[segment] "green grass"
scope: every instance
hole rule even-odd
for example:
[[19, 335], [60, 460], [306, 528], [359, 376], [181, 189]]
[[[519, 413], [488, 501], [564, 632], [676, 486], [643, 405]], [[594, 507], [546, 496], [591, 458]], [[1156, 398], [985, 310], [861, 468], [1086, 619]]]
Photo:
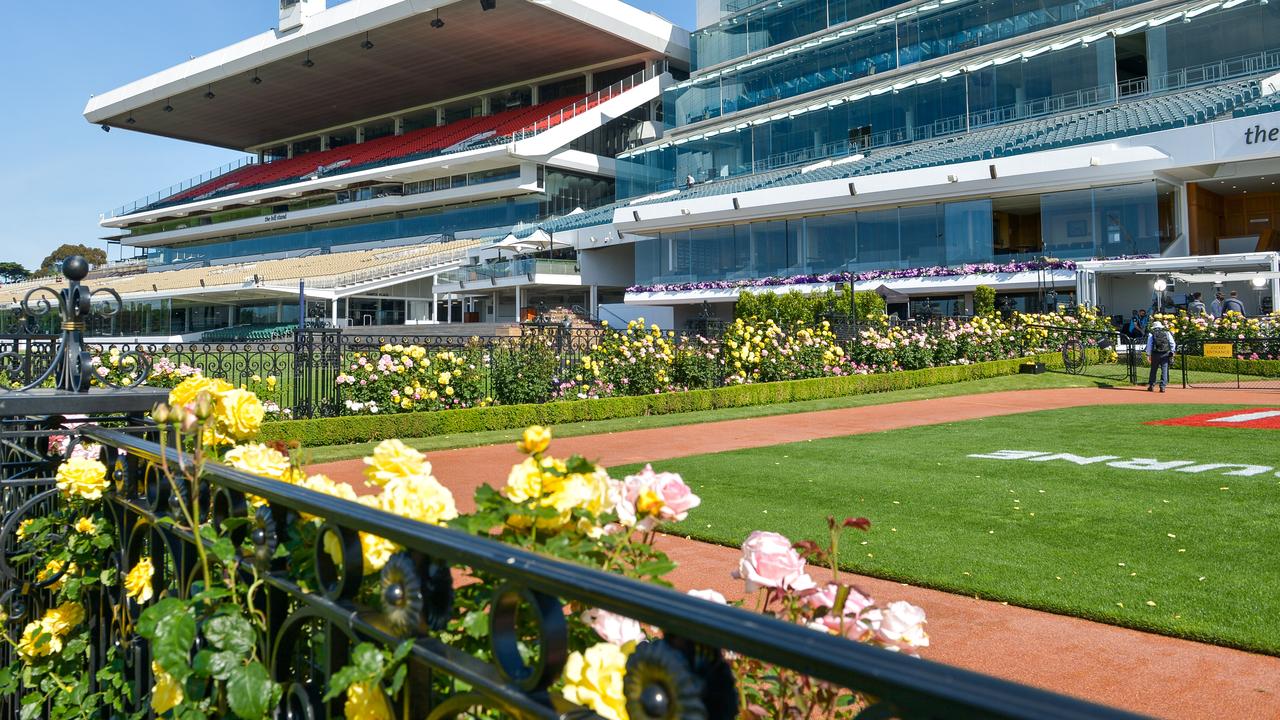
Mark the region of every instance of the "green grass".
[[[748, 418], [771, 416], [935, 398], [1017, 390], [1071, 387], [1093, 387], [1107, 384], [1103, 379], [1046, 373], [1041, 375], [1015, 375], [965, 382], [886, 392], [790, 403], [730, 408], [663, 415], [656, 415], [557, 425], [553, 429], [556, 437], [570, 437], [685, 425]], [[406, 444], [424, 452], [515, 442], [523, 430], [498, 430], [404, 439]], [[334, 446], [307, 448], [308, 462], [319, 463], [361, 458], [370, 454], [377, 443], [362, 443]]]
[[[855, 572], [1186, 638], [1280, 655], [1280, 557], [1280, 480], [1273, 471], [1254, 477], [1115, 469], [1104, 465], [974, 459], [967, 455], [1005, 449], [1280, 466], [1280, 432], [1265, 430], [1147, 426], [1145, 421], [1213, 410], [1218, 407], [1178, 406], [1102, 406], [1024, 414], [684, 458], [660, 463], [659, 470], [680, 472], [704, 501], [687, 522], [671, 530], [734, 547], [753, 529], [773, 530], [796, 540], [810, 538], [825, 543], [825, 516], [866, 516], [874, 523], [870, 534], [846, 533], [840, 562]], [[612, 468], [616, 478], [636, 469]]]

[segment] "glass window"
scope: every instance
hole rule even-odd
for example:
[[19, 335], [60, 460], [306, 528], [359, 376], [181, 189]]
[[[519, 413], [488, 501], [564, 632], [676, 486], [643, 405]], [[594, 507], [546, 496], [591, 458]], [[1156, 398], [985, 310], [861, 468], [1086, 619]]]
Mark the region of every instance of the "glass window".
[[1104, 188], [1094, 190], [1095, 219], [1100, 247], [1097, 254], [1106, 257], [1146, 254], [1159, 254], [1161, 247], [1161, 232], [1157, 202], [1157, 189], [1154, 182]]
[[899, 213], [899, 226], [901, 257], [902, 267], [927, 267], [947, 264], [943, 239], [939, 223], [939, 206], [935, 204], [900, 208]]
[[857, 213], [857, 269], [863, 270], [896, 268], [901, 266], [901, 252], [897, 208], [873, 211], [861, 211]]
[[992, 201], [988, 199], [971, 201], [947, 203], [943, 205], [943, 228], [947, 264], [987, 263], [993, 260], [993, 217]]
[[835, 272], [846, 269], [847, 265], [856, 255], [856, 236], [857, 224], [856, 213], [812, 217], [804, 219], [806, 256], [805, 262], [810, 272], [817, 273]]
[[1098, 246], [1092, 189], [1045, 194], [1040, 198], [1044, 252], [1051, 257], [1068, 258], [1085, 258], [1094, 257]]

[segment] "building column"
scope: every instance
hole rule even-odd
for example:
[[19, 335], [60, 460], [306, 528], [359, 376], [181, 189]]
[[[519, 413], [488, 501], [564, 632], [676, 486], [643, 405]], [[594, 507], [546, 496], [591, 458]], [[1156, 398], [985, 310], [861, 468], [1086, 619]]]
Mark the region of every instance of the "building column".
[[429, 319], [434, 322], [437, 320], [438, 312], [438, 293], [433, 292], [429, 315]]
[[585, 79], [585, 88], [587, 94], [591, 94], [595, 92], [594, 83], [594, 75], [590, 72], [584, 73]]
[[589, 296], [588, 311], [591, 319], [595, 319], [599, 317], [598, 306], [598, 285], [592, 284], [589, 288]]
[[332, 326], [336, 328], [338, 326], [338, 306], [339, 300], [335, 297], [331, 302], [331, 312]]
[[1274, 275], [1280, 272], [1280, 257], [1273, 257], [1271, 261], [1271, 271], [1273, 274], [1270, 285], [1272, 304], [1272, 311], [1280, 310], [1280, 278]]
[[447, 307], [447, 323], [452, 325], [453, 319], [453, 303], [454, 293], [449, 293], [446, 299]]
[[330, 149], [329, 142], [329, 136], [326, 134], [320, 136], [321, 144], [320, 151], [326, 151]]
[[483, 116], [488, 116], [493, 114], [492, 109], [492, 102], [490, 97], [483, 97], [481, 100], [482, 105], [481, 112]]
[[522, 317], [522, 299], [521, 286], [517, 285], [515, 287], [515, 312], [516, 322], [519, 323]]
[[443, 107], [437, 107], [436, 110], [436, 122], [437, 126], [441, 126], [445, 125], [445, 111]]
[[531, 104], [535, 105], [540, 102], [540, 94], [538, 85], [534, 85], [530, 86], [531, 92]]
[[404, 117], [393, 118], [393, 133], [396, 137], [404, 134]]

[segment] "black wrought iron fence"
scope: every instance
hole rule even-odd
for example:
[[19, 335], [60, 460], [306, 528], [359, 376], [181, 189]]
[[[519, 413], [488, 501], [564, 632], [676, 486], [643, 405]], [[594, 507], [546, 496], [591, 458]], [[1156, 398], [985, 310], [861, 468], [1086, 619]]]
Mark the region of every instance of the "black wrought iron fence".
[[1060, 326], [1033, 324], [1025, 324], [1018, 329], [1027, 344], [1023, 354], [1047, 354], [1046, 368], [1055, 372], [1093, 377], [1134, 385], [1139, 382], [1139, 370], [1145, 363], [1143, 352], [1146, 346], [1129, 340], [1116, 331], [1091, 329], [1066, 325]]
[[1181, 342], [1178, 348], [1177, 368], [1181, 373], [1184, 387], [1204, 387], [1261, 390], [1280, 390], [1280, 337], [1246, 337], [1225, 339], [1194, 339]]

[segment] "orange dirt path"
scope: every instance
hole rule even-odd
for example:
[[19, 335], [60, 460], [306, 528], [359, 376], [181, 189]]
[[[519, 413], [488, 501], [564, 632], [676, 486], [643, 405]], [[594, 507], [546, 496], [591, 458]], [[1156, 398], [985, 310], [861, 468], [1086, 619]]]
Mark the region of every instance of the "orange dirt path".
[[[861, 576], [855, 582], [879, 601], [907, 600], [926, 609], [931, 645], [923, 654], [929, 659], [1155, 716], [1173, 718], [1222, 717], [1280, 719], [1280, 659], [1127, 629], [1095, 622]], [[1057, 408], [1115, 404], [1230, 404], [1280, 408], [1280, 393], [1227, 389], [1172, 389], [1162, 396], [1137, 389], [1066, 388], [993, 393], [558, 439], [552, 445], [556, 456], [581, 454], [607, 467], [820, 438], [834, 437]], [[461, 512], [473, 509], [470, 499], [481, 483], [502, 485], [509, 467], [522, 459], [512, 444], [433, 452], [428, 455], [437, 477], [454, 492]], [[739, 556], [738, 550], [675, 537], [661, 537], [659, 544], [680, 566], [670, 578], [681, 589], [715, 588], [731, 599], [743, 597], [741, 583], [728, 577]], [[363, 465], [359, 460], [316, 465], [308, 469], [360, 486]]]

